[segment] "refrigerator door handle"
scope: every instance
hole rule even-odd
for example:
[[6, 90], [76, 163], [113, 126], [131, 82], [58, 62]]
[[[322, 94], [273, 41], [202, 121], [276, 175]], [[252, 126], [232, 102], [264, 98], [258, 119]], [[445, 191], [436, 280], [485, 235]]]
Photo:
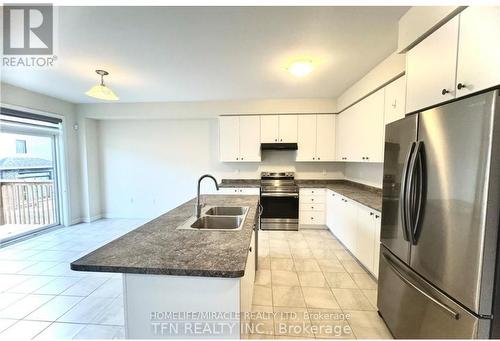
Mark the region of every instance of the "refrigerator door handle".
[[425, 154], [424, 145], [423, 141], [420, 141], [416, 149], [417, 158], [416, 166], [415, 164], [417, 170], [416, 201], [414, 209], [414, 220], [413, 224], [412, 229], [413, 240], [417, 243], [420, 229], [424, 206], [423, 202], [425, 199], [425, 183], [426, 179], [425, 164]]
[[396, 266], [390, 258], [384, 253], [382, 253], [383, 256], [390, 268], [402, 281], [415, 290], [424, 296], [456, 320], [460, 319], [460, 314], [450, 308], [446, 305], [442, 303], [421, 289], [409, 280], [398, 270]]
[[423, 141], [417, 141], [410, 163], [408, 179], [409, 180], [408, 189], [406, 193], [406, 203], [409, 207], [406, 212], [407, 214], [406, 219], [409, 226], [409, 238], [412, 245], [417, 245], [417, 229], [420, 224], [422, 207], [423, 191]]
[[410, 241], [409, 236], [410, 235], [408, 227], [407, 214], [408, 211], [406, 199], [407, 195], [407, 190], [408, 170], [410, 163], [411, 158], [416, 144], [417, 143], [413, 142], [410, 147], [407, 154], [404, 165], [401, 179], [400, 198], [400, 213], [402, 225], [403, 233], [403, 237], [405, 241]]

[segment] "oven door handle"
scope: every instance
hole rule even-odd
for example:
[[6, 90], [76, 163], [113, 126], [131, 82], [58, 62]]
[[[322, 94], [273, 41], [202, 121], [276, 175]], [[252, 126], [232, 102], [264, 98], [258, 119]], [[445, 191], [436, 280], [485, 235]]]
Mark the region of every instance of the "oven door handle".
[[299, 194], [297, 193], [279, 193], [271, 192], [267, 192], [265, 193], [261, 193], [261, 196], [264, 197], [291, 197], [298, 198], [299, 196]]

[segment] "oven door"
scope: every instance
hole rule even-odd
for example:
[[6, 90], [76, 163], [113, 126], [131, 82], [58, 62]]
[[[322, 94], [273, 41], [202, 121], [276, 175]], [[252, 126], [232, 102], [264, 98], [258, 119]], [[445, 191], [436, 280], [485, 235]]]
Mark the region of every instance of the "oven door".
[[299, 200], [299, 193], [291, 193], [263, 192], [261, 195], [261, 204], [263, 208], [261, 218], [261, 229], [266, 230], [298, 230]]

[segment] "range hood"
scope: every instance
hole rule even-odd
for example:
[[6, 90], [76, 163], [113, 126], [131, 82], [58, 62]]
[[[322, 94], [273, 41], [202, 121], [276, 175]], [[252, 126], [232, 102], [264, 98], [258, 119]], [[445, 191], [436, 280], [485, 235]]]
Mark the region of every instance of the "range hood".
[[298, 148], [298, 144], [296, 143], [261, 143], [261, 150], [297, 150]]

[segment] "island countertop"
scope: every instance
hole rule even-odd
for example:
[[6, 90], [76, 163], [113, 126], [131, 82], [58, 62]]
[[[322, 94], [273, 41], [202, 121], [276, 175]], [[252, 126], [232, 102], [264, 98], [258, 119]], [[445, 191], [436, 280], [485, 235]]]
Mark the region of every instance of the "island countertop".
[[203, 195], [202, 202], [212, 206], [248, 206], [249, 210], [241, 230], [237, 231], [209, 231], [176, 229], [194, 214], [195, 198], [181, 205], [71, 263], [71, 269], [79, 271], [108, 272], [186, 276], [223, 277], [234, 278], [243, 276], [255, 221], [259, 197], [247, 195]]

